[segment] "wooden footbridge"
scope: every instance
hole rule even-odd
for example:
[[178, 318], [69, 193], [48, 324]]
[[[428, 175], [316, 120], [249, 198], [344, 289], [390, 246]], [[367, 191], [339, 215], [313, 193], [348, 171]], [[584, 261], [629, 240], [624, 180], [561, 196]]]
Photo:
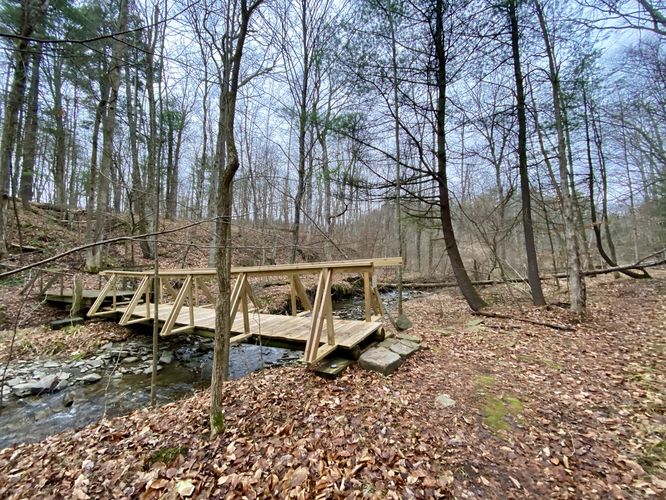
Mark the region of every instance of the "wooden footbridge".
[[[231, 296], [232, 343], [249, 342], [257, 338], [299, 345], [305, 349], [304, 360], [310, 364], [315, 363], [339, 348], [355, 350], [367, 338], [377, 333], [383, 333], [381, 301], [374, 278], [375, 269], [382, 267], [396, 267], [402, 265], [402, 258], [375, 259], [232, 268], [233, 286]], [[154, 289], [155, 271], [105, 271], [100, 273], [108, 279], [88, 313], [89, 317], [121, 315], [119, 324], [127, 325], [157, 321], [161, 324], [160, 336], [215, 331], [215, 301], [217, 293], [217, 274], [214, 268], [197, 269], [159, 269], [156, 294]], [[357, 273], [363, 276], [365, 321], [338, 319], [333, 314], [331, 287], [335, 273]], [[259, 306], [253, 292], [251, 279], [267, 277], [281, 277], [289, 279], [291, 316], [259, 313]], [[319, 275], [314, 302], [310, 299], [300, 278], [305, 275]], [[118, 301], [119, 293], [128, 281], [139, 282], [129, 302]], [[108, 296], [112, 299], [110, 307], [101, 308]], [[158, 304], [157, 318], [154, 318], [155, 303], [150, 300], [156, 300]]]

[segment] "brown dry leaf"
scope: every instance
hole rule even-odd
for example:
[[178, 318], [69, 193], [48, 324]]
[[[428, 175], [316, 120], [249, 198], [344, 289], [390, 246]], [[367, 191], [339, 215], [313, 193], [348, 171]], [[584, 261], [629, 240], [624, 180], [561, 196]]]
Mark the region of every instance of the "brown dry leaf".
[[291, 487], [294, 488], [301, 486], [306, 479], [307, 479], [309, 475], [309, 470], [305, 467], [299, 467], [293, 474], [291, 480]]
[[169, 483], [169, 479], [160, 478], [150, 483], [149, 488], [152, 489], [157, 490], [165, 488]]

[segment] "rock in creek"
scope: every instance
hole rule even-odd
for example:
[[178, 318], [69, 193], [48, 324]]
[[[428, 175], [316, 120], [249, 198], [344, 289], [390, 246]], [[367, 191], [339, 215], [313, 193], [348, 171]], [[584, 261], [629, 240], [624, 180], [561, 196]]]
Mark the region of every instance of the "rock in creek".
[[97, 373], [91, 373], [89, 374], [84, 376], [79, 379], [81, 381], [88, 384], [92, 383], [96, 383], [102, 379], [102, 376]]
[[395, 323], [396, 328], [400, 331], [403, 331], [408, 329], [412, 327], [412, 322], [404, 315], [400, 315], [397, 319]]
[[24, 382], [24, 379], [17, 377], [15, 378], [13, 378], [6, 381], [6, 385], [10, 386], [8, 387], [13, 387]]
[[173, 353], [169, 351], [164, 351], [159, 359], [159, 363], [168, 364], [170, 364], [173, 360]]
[[12, 389], [13, 394], [18, 397], [25, 397], [31, 395], [41, 394], [50, 392], [54, 392], [57, 388], [58, 380], [56, 375], [48, 375], [39, 379], [39, 380], [27, 382], [15, 385]]

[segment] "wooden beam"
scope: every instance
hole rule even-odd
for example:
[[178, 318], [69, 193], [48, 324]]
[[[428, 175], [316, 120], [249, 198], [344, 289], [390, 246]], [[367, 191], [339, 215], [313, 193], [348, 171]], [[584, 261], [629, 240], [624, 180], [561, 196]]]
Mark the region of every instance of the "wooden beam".
[[247, 334], [242, 334], [236, 335], [230, 338], [230, 344], [235, 344], [243, 342], [253, 336], [253, 334], [249, 333], [245, 333]]
[[315, 358], [312, 362], [313, 363], [319, 362], [321, 360], [325, 357], [327, 356], [335, 350], [337, 346], [333, 345], [321, 345], [323, 346], [319, 347], [316, 353]]
[[125, 326], [129, 326], [129, 325], [147, 322], [151, 320], [151, 318], [136, 318], [134, 319], [128, 320], [125, 324]]
[[[292, 273], [303, 274], [315, 274], [324, 269], [333, 269], [339, 272], [362, 272], [366, 270], [370, 270], [374, 267], [394, 267], [402, 265], [402, 257], [367, 259], [310, 263], [304, 263], [262, 266], [232, 267], [231, 271], [232, 275], [241, 274], [260, 276], [272, 276], [283, 275], [287, 276]], [[204, 276], [213, 277], [217, 274], [215, 268], [193, 268], [191, 269], [166, 269], [160, 270], [160, 275], [166, 277], [182, 278], [188, 276]], [[153, 274], [153, 271], [103, 271], [99, 274], [105, 275], [113, 273], [123, 276], [142, 277]]]
[[[315, 362], [317, 357], [324, 320], [330, 316], [332, 324], [332, 314], [329, 310], [330, 298], [330, 288], [332, 273], [332, 269], [322, 269], [320, 276], [313, 312], [309, 337], [306, 346], [305, 356], [306, 362], [311, 363]], [[329, 335], [334, 335], [332, 327], [329, 331]], [[328, 318], [327, 320], [327, 328], [328, 326]]]
[[204, 280], [205, 279], [200, 277], [196, 279], [202, 292], [211, 305], [215, 305], [215, 300], [207, 284]]
[[246, 289], [247, 295], [251, 302], [258, 311], [260, 307], [256, 298], [253, 292], [252, 286], [251, 285], [248, 280], [248, 283]]
[[131, 317], [140, 300], [146, 289], [149, 285], [150, 276], [145, 276], [141, 281], [126, 310], [118, 323], [123, 326], [127, 324]]
[[249, 334], [250, 332], [249, 310], [248, 305], [248, 295], [247, 290], [250, 286], [249, 282], [246, 279], [241, 295], [241, 306], [243, 317], [244, 330], [244, 334]]
[[92, 317], [99, 314], [97, 312], [103, 303], [109, 291], [114, 285], [117, 278], [116, 274], [112, 274], [109, 279], [105, 285], [101, 290], [97, 298], [90, 309], [87, 314], [88, 317]]
[[315, 339], [316, 330], [318, 322], [318, 318], [321, 312], [323, 295], [323, 287], [325, 280], [325, 272], [323, 269], [320, 273], [313, 306], [310, 325], [310, 330], [304, 353], [304, 358], [306, 362], [310, 362], [310, 360], [315, 358], [316, 351], [319, 345], [318, 338]]
[[172, 329], [168, 334], [164, 334], [160, 333], [161, 336], [169, 336], [178, 334], [183, 333], [189, 333], [193, 331], [194, 331], [194, 326], [191, 326], [187, 325], [185, 326], [184, 326]]
[[292, 274], [289, 275], [290, 287], [290, 294], [291, 312], [291, 316], [296, 316], [298, 312], [297, 310], [296, 291], [295, 276]]
[[196, 280], [191, 279], [191, 284], [188, 288], [188, 295], [189, 317], [189, 326], [194, 327], [194, 315], [193, 292], [193, 288], [196, 284]]
[[166, 336], [172, 333], [172, 330], [178, 317], [187, 295], [188, 295], [192, 280], [192, 276], [188, 276], [185, 281], [176, 298], [169, 314], [160, 332], [160, 336]]
[[303, 308], [308, 311], [312, 311], [312, 305], [307, 294], [306, 290], [300, 279], [298, 275], [292, 275], [296, 289], [297, 294], [301, 301]]
[[167, 277], [166, 279], [162, 279], [162, 283], [165, 289], [167, 290], [168, 294], [172, 296], [175, 301], [176, 297], [177, 299], [178, 293], [175, 289], [171, 284], [170, 280]]
[[328, 345], [335, 346], [335, 337], [333, 317], [332, 297], [330, 289], [330, 283], [332, 280], [332, 276], [333, 272], [331, 270], [331, 275], [329, 278], [329, 283], [327, 288], [327, 292], [325, 296], [324, 312], [326, 320], [327, 336]]
[[368, 272], [363, 273], [364, 287], [364, 299], [365, 321], [370, 323], [372, 314], [372, 300], [371, 279], [371, 274], [372, 273]]
[[381, 300], [381, 296], [379, 291], [377, 287], [373, 287], [372, 290], [373, 295], [375, 300], [373, 302], [373, 309], [376, 314], [381, 315], [381, 317], [383, 317], [385, 313], [383, 305]]
[[231, 300], [230, 323], [232, 326], [234, 321], [240, 305], [241, 297], [244, 292], [245, 285], [247, 281], [246, 275], [241, 273], [238, 277], [235, 284], [231, 294]]

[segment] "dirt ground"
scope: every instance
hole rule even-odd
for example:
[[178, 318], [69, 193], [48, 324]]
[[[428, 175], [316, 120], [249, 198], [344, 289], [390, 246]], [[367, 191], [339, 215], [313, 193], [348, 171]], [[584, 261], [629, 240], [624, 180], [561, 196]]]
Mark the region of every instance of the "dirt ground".
[[[268, 369], [225, 385], [225, 434], [210, 441], [208, 434], [208, 394], [201, 393], [155, 410], [147, 409], [32, 444], [16, 446], [0, 451], [0, 498], [48, 496], [72, 498], [241, 498], [269, 497], [470, 498], [663, 498], [666, 487], [666, 351], [666, 273], [654, 273], [660, 277], [641, 281], [603, 277], [589, 280], [589, 316], [581, 323], [559, 306], [535, 308], [527, 304], [523, 287], [482, 289], [494, 312], [559, 325], [570, 331], [513, 320], [473, 316], [459, 296], [447, 291], [405, 303], [406, 312], [415, 325], [409, 333], [420, 336], [426, 345], [389, 378], [352, 367], [336, 380], [323, 380], [299, 366]], [[546, 289], [550, 304], [566, 301], [566, 294], [551, 284]], [[456, 403], [451, 407], [438, 402], [444, 395]]]

